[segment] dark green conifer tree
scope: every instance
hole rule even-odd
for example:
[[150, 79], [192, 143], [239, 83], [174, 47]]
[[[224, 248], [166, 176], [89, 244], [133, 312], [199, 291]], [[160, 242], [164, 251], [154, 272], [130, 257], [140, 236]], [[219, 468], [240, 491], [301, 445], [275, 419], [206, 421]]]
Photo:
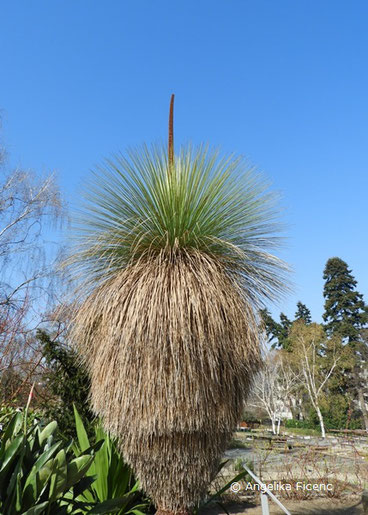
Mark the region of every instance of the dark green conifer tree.
[[260, 311], [261, 318], [263, 322], [266, 334], [268, 339], [268, 343], [271, 343], [271, 348], [280, 348], [286, 350], [290, 350], [290, 342], [288, 339], [289, 330], [292, 323], [284, 313], [280, 313], [280, 323], [276, 322], [266, 308]]
[[368, 321], [368, 312], [364, 302], [363, 297], [356, 289], [357, 283], [348, 267], [347, 263], [337, 257], [333, 257], [328, 260], [324, 269], [323, 278], [325, 281], [323, 293], [325, 300], [323, 319], [325, 322], [325, 328], [328, 335], [337, 334], [347, 341], [350, 344], [354, 344], [359, 340], [359, 336], [361, 331]]
[[298, 301], [297, 304], [297, 310], [295, 313], [295, 321], [302, 320], [307, 325], [311, 323], [312, 322], [311, 313], [307, 306], [300, 301]]
[[327, 260], [323, 275], [325, 281], [323, 293], [325, 300], [325, 311], [323, 315], [326, 333], [330, 336], [339, 336], [351, 349], [354, 356], [354, 363], [350, 369], [346, 369], [344, 376], [349, 379], [348, 389], [351, 399], [357, 398], [361, 409], [365, 427], [368, 432], [368, 413], [366, 408], [365, 391], [365, 382], [363, 370], [366, 366], [368, 354], [367, 343], [363, 336], [364, 330], [368, 322], [368, 309], [364, 302], [362, 294], [356, 290], [357, 282], [354, 277], [346, 262], [336, 256]]

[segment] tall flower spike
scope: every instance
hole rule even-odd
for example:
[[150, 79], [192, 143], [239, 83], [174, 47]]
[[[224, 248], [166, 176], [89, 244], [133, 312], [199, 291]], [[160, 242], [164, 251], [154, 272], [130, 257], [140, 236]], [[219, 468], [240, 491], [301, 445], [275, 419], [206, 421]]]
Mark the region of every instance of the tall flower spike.
[[170, 103], [169, 120], [168, 142], [168, 154], [169, 168], [170, 172], [174, 162], [174, 147], [173, 126], [173, 121], [174, 99], [174, 94], [172, 94]]

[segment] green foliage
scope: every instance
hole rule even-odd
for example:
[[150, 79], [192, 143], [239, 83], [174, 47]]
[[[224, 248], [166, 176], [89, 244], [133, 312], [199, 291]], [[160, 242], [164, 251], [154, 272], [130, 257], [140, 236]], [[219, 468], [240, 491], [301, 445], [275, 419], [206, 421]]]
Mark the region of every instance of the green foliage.
[[291, 345], [292, 343], [289, 337], [289, 334], [293, 323], [297, 321], [302, 321], [307, 325], [311, 323], [311, 314], [307, 306], [299, 301], [297, 304], [297, 309], [295, 315], [295, 320], [291, 321], [284, 313], [280, 313], [280, 322], [275, 321], [267, 309], [260, 310], [260, 314], [266, 333], [269, 343], [272, 343], [271, 348], [280, 348], [288, 351], [292, 351]]
[[[222, 505], [221, 500], [222, 496], [229, 490], [231, 486], [234, 482], [238, 482], [242, 480], [251, 482], [252, 478], [244, 468], [242, 464], [244, 460], [238, 460], [235, 464], [235, 470], [239, 473], [229, 481], [222, 487], [213, 494], [208, 494], [207, 498], [193, 511], [194, 515], [198, 515], [201, 509], [205, 508], [214, 504], [216, 504], [223, 509], [226, 514], [229, 515], [225, 507]], [[228, 462], [228, 460], [226, 460], [220, 464], [218, 469], [217, 474], [219, 474], [223, 468]], [[246, 464], [249, 469], [253, 471], [253, 462], [246, 460]]]
[[[245, 460], [242, 458], [237, 458], [234, 463], [234, 470], [239, 473], [243, 472], [245, 471], [244, 464], [253, 472], [254, 472], [254, 464], [252, 460]], [[241, 479], [244, 481], [252, 481], [252, 479], [248, 472], [246, 472], [246, 476], [245, 476]]]
[[[363, 296], [356, 289], [357, 283], [348, 267], [347, 263], [337, 257], [328, 259], [325, 267], [323, 277], [325, 281], [323, 293], [325, 300], [325, 310], [323, 317], [327, 334], [339, 336], [350, 347], [353, 354], [352, 359], [341, 376], [341, 392], [350, 395], [351, 398], [358, 397], [360, 405], [363, 405], [361, 413], [365, 420], [365, 426], [368, 430], [368, 414], [364, 404], [364, 391], [366, 387], [366, 381], [362, 369], [367, 367], [368, 353], [367, 343], [364, 337], [364, 332], [368, 322], [368, 309], [363, 300]], [[337, 412], [338, 421], [340, 419]]]
[[352, 430], [359, 430], [364, 429], [364, 427], [361, 416], [361, 412], [359, 411], [354, 411], [351, 418], [350, 419], [348, 424], [347, 429]]
[[292, 323], [284, 313], [280, 313], [280, 332], [278, 336], [279, 346], [285, 350], [290, 350], [290, 345], [291, 345], [290, 341], [288, 337], [289, 333]]
[[[349, 417], [349, 407], [348, 400], [346, 395], [328, 395], [325, 399], [321, 406], [321, 410], [326, 430], [353, 429], [361, 429], [362, 427], [361, 414], [359, 410], [352, 411], [351, 417]], [[290, 428], [309, 429], [314, 430], [320, 433], [320, 426], [318, 417], [316, 412], [311, 406], [305, 420], [290, 419], [285, 421], [285, 428]]]
[[[3, 427], [7, 426], [8, 424], [15, 415], [23, 411], [18, 408], [11, 406], [0, 406], [0, 426]], [[41, 413], [37, 410], [28, 409], [27, 414], [27, 418], [26, 420], [28, 430], [36, 423], [41, 419]]]
[[311, 313], [309, 309], [308, 309], [306, 305], [299, 301], [297, 303], [297, 310], [295, 313], [295, 321], [301, 320], [302, 321], [306, 324], [308, 325], [312, 322]]
[[325, 281], [323, 293], [325, 300], [325, 311], [322, 318], [326, 322], [325, 327], [327, 334], [337, 334], [343, 338], [347, 339], [348, 343], [356, 342], [359, 338], [359, 332], [368, 323], [368, 312], [364, 302], [363, 297], [356, 289], [357, 283], [348, 267], [347, 263], [337, 257], [329, 259], [326, 264], [323, 275]]
[[96, 448], [92, 447], [86, 450], [77, 458], [71, 460], [71, 445], [63, 448], [62, 441], [57, 439], [56, 435], [57, 425], [55, 421], [42, 428], [38, 422], [24, 434], [24, 422], [22, 413], [16, 413], [1, 435], [0, 454], [0, 514], [20, 514], [29, 515], [42, 514], [63, 515], [69, 513], [79, 513], [83, 505], [74, 499], [89, 486], [89, 480], [85, 480], [85, 475], [92, 462]]
[[328, 397], [322, 405], [321, 409], [324, 419], [326, 429], [361, 429], [362, 427], [361, 411], [355, 409], [350, 412], [349, 399], [347, 395], [335, 394]]
[[328, 398], [324, 403], [322, 403], [321, 409], [326, 429], [345, 429], [348, 419], [348, 413], [349, 405], [348, 400], [346, 395], [333, 395]]
[[293, 419], [289, 419], [285, 421], [285, 428], [290, 428], [311, 429], [317, 429], [319, 426], [318, 420], [316, 425], [315, 421], [310, 419], [302, 420]]
[[96, 444], [91, 446], [84, 426], [77, 411], [76, 420], [79, 446], [71, 442], [66, 446], [57, 434], [57, 422], [52, 420], [45, 428], [38, 420], [28, 431], [24, 432], [24, 415], [20, 412], [14, 415], [1, 434], [0, 447], [0, 514], [49, 515], [62, 515], [78, 513], [105, 514], [111, 513], [143, 515], [142, 509], [148, 508], [148, 503], [143, 501], [138, 484], [134, 479], [131, 472], [118, 453], [114, 444], [101, 428], [96, 426]]
[[[149, 503], [143, 499], [142, 494], [139, 490], [139, 484], [134, 478], [132, 472], [127, 464], [126, 465], [116, 447], [115, 443], [99, 424], [95, 424], [94, 428], [95, 432], [95, 440], [103, 444], [96, 452], [95, 458], [90, 468], [87, 473], [87, 478], [97, 478], [91, 484], [78, 498], [79, 501], [98, 504], [99, 510], [106, 509], [113, 511], [120, 515], [132, 513], [139, 515], [148, 507]], [[79, 414], [74, 406], [75, 421], [78, 441], [78, 445], [74, 445], [73, 448], [76, 458], [91, 447], [85, 427]], [[106, 513], [103, 511], [98, 511], [97, 508], [88, 513]]]
[[189, 146], [176, 156], [173, 166], [168, 166], [166, 147], [143, 148], [137, 151], [129, 151], [127, 159], [121, 155], [109, 160], [95, 172], [93, 180], [85, 188], [85, 202], [75, 227], [78, 250], [68, 263], [75, 265], [74, 274], [86, 280], [91, 289], [115, 276], [130, 263], [148, 256], [176, 253], [179, 249], [188, 253], [199, 252], [213, 256], [222, 262], [229, 272], [238, 273], [249, 296], [255, 299], [269, 299], [285, 290], [285, 264], [264, 249], [278, 245], [280, 239], [274, 235], [280, 231], [280, 225], [276, 221], [278, 213], [275, 207], [275, 196], [268, 191], [268, 185], [263, 178], [239, 158], [231, 157], [220, 158], [218, 152], [201, 147], [195, 151]]
[[262, 309], [260, 313], [268, 339], [269, 343], [273, 342], [271, 346], [273, 348], [281, 348], [285, 350], [290, 350], [290, 342], [288, 337], [290, 329], [292, 323], [284, 313], [280, 313], [280, 323], [276, 322], [272, 317], [267, 309]]
[[88, 376], [84, 368], [79, 362], [77, 355], [70, 347], [58, 341], [54, 341], [46, 331], [40, 330], [37, 333], [37, 338], [42, 346], [42, 352], [47, 366], [47, 370], [43, 377], [47, 385], [47, 389], [57, 400], [47, 399], [42, 406], [46, 416], [50, 420], [57, 420], [60, 432], [68, 438], [72, 438], [76, 437], [74, 418], [73, 404], [75, 404], [85, 423], [89, 434], [93, 436], [93, 415], [89, 408], [88, 402], [89, 386], [90, 385]]
[[289, 428], [288, 427], [287, 432], [297, 436], [307, 436], [320, 437], [321, 433], [320, 427], [312, 429], [306, 428]]
[[242, 413], [242, 420], [250, 424], [255, 424], [253, 423], [259, 424], [259, 417], [255, 416], [255, 414], [247, 409], [244, 409]]
[[[321, 401], [321, 409], [326, 429], [357, 428], [363, 424], [359, 418], [360, 410], [352, 410], [355, 401], [363, 398], [366, 391], [365, 375], [361, 372], [368, 362], [368, 340], [367, 336], [368, 310], [363, 300], [363, 296], [356, 290], [357, 283], [345, 262], [338, 257], [327, 260], [323, 276], [325, 280], [323, 294], [325, 298], [324, 328], [326, 337], [315, 342], [316, 350], [314, 370], [320, 383], [331, 368], [334, 356], [339, 355], [338, 361], [325, 387]], [[296, 369], [300, 368], [299, 346], [297, 341], [302, 335], [307, 336], [302, 326], [296, 324], [303, 323], [312, 330], [311, 313], [304, 303], [298, 301], [293, 323], [281, 312], [280, 322], [276, 322], [267, 310], [260, 311], [268, 339], [272, 346], [288, 350], [290, 359]], [[305, 398], [305, 392], [299, 392], [303, 398], [303, 414], [308, 421], [286, 421], [288, 427], [319, 429], [318, 417], [309, 400]]]
[[239, 449], [237, 448], [249, 449], [250, 445], [243, 440], [234, 438], [233, 437], [228, 446], [228, 449]]

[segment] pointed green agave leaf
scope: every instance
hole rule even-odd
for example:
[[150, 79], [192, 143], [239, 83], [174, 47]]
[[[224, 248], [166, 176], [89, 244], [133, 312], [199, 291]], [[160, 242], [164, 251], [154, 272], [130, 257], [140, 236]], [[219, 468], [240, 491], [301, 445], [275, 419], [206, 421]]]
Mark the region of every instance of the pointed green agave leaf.
[[23, 490], [23, 498], [26, 507], [30, 507], [38, 501], [39, 501], [53, 472], [53, 460], [50, 459], [52, 449], [51, 449], [39, 458], [44, 458], [44, 455], [48, 455], [48, 461], [44, 459], [39, 459], [32, 468], [25, 482]]
[[38, 493], [37, 502], [40, 502], [42, 499], [42, 497], [49, 485], [49, 481], [53, 471], [53, 461], [49, 461], [38, 471], [37, 476], [37, 483]]
[[[53, 434], [49, 434], [46, 439], [46, 443], [45, 440], [41, 445], [41, 441], [40, 439], [40, 443], [41, 447], [43, 444], [43, 449], [46, 450], [47, 450], [53, 446], [54, 439], [54, 435]], [[41, 437], [41, 433], [40, 431], [40, 435]]]
[[57, 428], [57, 423], [56, 421], [52, 421], [42, 430], [39, 436], [39, 439], [41, 446], [43, 442], [48, 439], [50, 435], [54, 434]]
[[83, 455], [71, 461], [67, 466], [67, 488], [69, 488], [76, 484], [86, 473], [90, 466], [93, 460], [93, 456]]
[[102, 437], [104, 442], [101, 448], [96, 452], [95, 459], [93, 464], [94, 472], [97, 476], [96, 480], [93, 486], [93, 490], [94, 490], [97, 496], [98, 500], [102, 501], [107, 499], [112, 496], [109, 490], [108, 480], [110, 473], [110, 466], [109, 437], [106, 433], [96, 430], [96, 436]]
[[73, 491], [76, 498], [80, 495], [83, 494], [87, 501], [93, 502], [96, 501], [96, 500], [92, 493], [88, 492], [86, 492], [94, 482], [96, 480], [96, 476], [87, 476], [83, 478], [74, 486]]
[[49, 486], [49, 482], [53, 472], [53, 461], [49, 460], [43, 467], [38, 470], [34, 468], [32, 470], [26, 481], [23, 492], [23, 499], [22, 508], [30, 508], [38, 503], [43, 500], [42, 497], [46, 491]]
[[81, 418], [77, 410], [75, 405], [73, 404], [76, 428], [79, 445], [80, 449], [82, 452], [89, 448], [90, 444], [87, 433]]
[[16, 437], [10, 443], [5, 450], [2, 458], [0, 464], [0, 473], [4, 473], [9, 467], [11, 463], [16, 457], [18, 455], [24, 439], [24, 436], [21, 434]]
[[37, 471], [51, 458], [52, 458], [62, 443], [63, 442], [59, 441], [54, 444], [44, 452], [41, 455], [37, 460], [34, 465], [34, 469]]
[[109, 482], [111, 483], [109, 486], [112, 491], [112, 497], [119, 497], [125, 493], [129, 488], [131, 481], [132, 477], [132, 473], [129, 466], [124, 462], [122, 457], [118, 451], [115, 444], [113, 444], [111, 450], [111, 462], [109, 470]]
[[54, 501], [64, 492], [67, 482], [67, 473], [66, 454], [65, 449], [61, 449], [55, 457], [53, 463], [53, 473], [50, 482], [50, 500]]
[[[3, 444], [4, 446], [8, 439], [9, 439], [17, 435], [22, 426], [23, 414], [19, 412], [15, 414], [7, 426], [7, 427], [2, 437], [2, 446]], [[0, 448], [0, 459], [2, 454], [2, 450]]]
[[49, 502], [47, 501], [36, 506], [32, 507], [25, 512], [22, 513], [22, 515], [40, 515], [44, 513], [49, 504]]
[[141, 508], [146, 509], [147, 507], [146, 505], [142, 504], [143, 505], [139, 505], [135, 508], [126, 512], [126, 515], [130, 514], [139, 515], [146, 515], [146, 513], [139, 510], [139, 508]]
[[3, 509], [4, 513], [10, 512], [15, 502], [15, 506], [20, 505], [21, 493], [19, 490], [20, 484], [20, 480], [22, 476], [21, 472], [22, 466], [22, 460], [18, 459], [14, 469], [10, 476], [7, 477], [0, 487], [0, 500], [2, 499], [4, 503], [3, 505], [0, 503], [1, 508]]
[[232, 483], [239, 481], [245, 477], [248, 473], [246, 470], [244, 470], [233, 478], [228, 483], [215, 493], [208, 498], [204, 505], [208, 505], [222, 495], [225, 491], [229, 489]]
[[124, 507], [131, 498], [131, 494], [127, 494], [120, 498], [107, 500], [96, 505], [89, 513], [95, 515], [99, 515], [113, 513], [119, 510]]
[[36, 503], [37, 495], [37, 471], [34, 469], [32, 469], [27, 478], [23, 488], [23, 499], [24, 507], [30, 507]]
[[21, 480], [22, 476], [21, 472], [18, 472], [16, 478], [16, 499], [15, 508], [17, 512], [20, 512], [21, 511], [22, 499], [22, 493]]

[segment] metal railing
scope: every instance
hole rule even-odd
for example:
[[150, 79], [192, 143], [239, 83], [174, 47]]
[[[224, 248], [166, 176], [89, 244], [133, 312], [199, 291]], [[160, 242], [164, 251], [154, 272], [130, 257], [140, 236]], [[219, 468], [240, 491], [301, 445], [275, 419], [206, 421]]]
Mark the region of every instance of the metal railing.
[[286, 515], [292, 515], [277, 498], [267, 487], [247, 466], [243, 461], [242, 465], [243, 467], [253, 479], [260, 487], [261, 499], [262, 515], [269, 515], [268, 497], [272, 498], [272, 501], [276, 503]]

